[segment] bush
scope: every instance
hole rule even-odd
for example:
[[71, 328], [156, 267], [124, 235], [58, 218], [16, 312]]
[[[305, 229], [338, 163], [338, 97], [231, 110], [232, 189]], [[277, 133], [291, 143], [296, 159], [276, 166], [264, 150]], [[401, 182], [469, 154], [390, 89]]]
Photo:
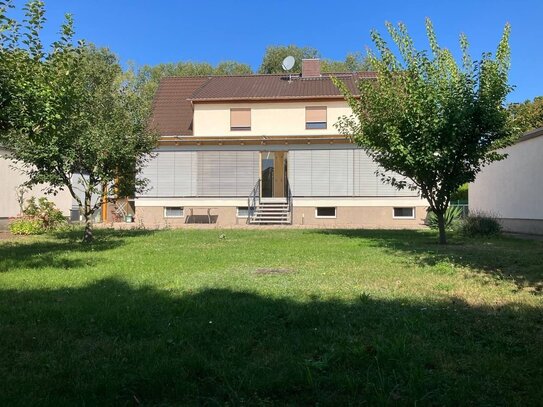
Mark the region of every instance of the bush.
[[44, 197], [37, 199], [33, 197], [27, 201], [27, 206], [23, 210], [23, 216], [11, 222], [10, 227], [11, 233], [16, 234], [27, 235], [40, 234], [49, 231], [55, 231], [64, 229], [67, 224], [67, 222], [61, 211], [54, 204]]
[[453, 193], [451, 197], [451, 201], [460, 201], [467, 202], [468, 200], [468, 184], [464, 184], [454, 193]]
[[[445, 224], [445, 229], [451, 229], [455, 223], [459, 220], [462, 214], [462, 209], [458, 207], [449, 206], [446, 211], [444, 216]], [[432, 229], [438, 229], [438, 224], [437, 217], [435, 213], [430, 210], [427, 215], [426, 222], [427, 226]]]
[[476, 236], [491, 236], [500, 234], [502, 230], [502, 226], [494, 215], [482, 212], [475, 212], [469, 214], [467, 217], [461, 220], [459, 230], [463, 235], [471, 237]]
[[11, 233], [17, 235], [35, 235], [44, 233], [45, 229], [42, 222], [38, 219], [24, 218], [16, 219], [10, 223], [9, 228]]

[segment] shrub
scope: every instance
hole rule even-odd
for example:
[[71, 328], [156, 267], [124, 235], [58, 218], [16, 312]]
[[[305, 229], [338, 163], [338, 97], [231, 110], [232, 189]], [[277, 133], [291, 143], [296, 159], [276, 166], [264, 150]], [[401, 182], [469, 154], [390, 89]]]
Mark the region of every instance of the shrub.
[[451, 195], [451, 201], [464, 201], [464, 202], [468, 201], [468, 184], [463, 184], [457, 191]]
[[10, 223], [9, 228], [11, 233], [17, 235], [35, 235], [44, 233], [45, 229], [42, 222], [38, 219], [24, 218], [18, 218]]
[[23, 210], [23, 216], [11, 222], [10, 227], [11, 233], [16, 234], [27, 235], [40, 234], [49, 231], [55, 231], [64, 229], [67, 224], [67, 222], [61, 211], [54, 204], [44, 197], [37, 199], [33, 197], [27, 201], [27, 205]]
[[461, 220], [459, 230], [463, 235], [471, 237], [476, 236], [488, 236], [500, 234], [502, 230], [502, 226], [494, 215], [482, 212], [473, 212], [463, 219]]
[[[445, 224], [445, 229], [451, 229], [455, 222], [459, 220], [462, 214], [462, 209], [458, 207], [449, 206], [446, 211], [444, 216]], [[426, 222], [427, 226], [432, 229], [438, 229], [438, 224], [437, 217], [435, 213], [430, 210], [427, 215]]]

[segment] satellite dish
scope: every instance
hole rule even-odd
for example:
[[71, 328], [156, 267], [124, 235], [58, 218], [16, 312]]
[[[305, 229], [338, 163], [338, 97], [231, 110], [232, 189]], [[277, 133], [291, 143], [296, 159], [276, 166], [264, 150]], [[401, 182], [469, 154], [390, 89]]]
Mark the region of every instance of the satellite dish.
[[295, 58], [292, 56], [288, 56], [283, 60], [282, 64], [282, 68], [286, 71], [288, 71], [293, 68], [293, 67], [295, 63]]

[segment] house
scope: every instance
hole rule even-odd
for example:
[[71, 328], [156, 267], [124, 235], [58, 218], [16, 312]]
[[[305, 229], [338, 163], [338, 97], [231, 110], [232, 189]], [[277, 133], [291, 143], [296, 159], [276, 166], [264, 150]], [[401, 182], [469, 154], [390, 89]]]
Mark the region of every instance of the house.
[[543, 234], [543, 177], [543, 127], [524, 134], [517, 143], [503, 150], [509, 156], [504, 160], [491, 163], [480, 172], [475, 181], [469, 187], [469, 210], [486, 212], [497, 216], [506, 231], [522, 233]]
[[[142, 175], [149, 180], [147, 191], [135, 198], [136, 221], [151, 226], [165, 225], [178, 226], [195, 222], [210, 222], [222, 226], [241, 224], [279, 224], [336, 227], [420, 228], [426, 216], [427, 202], [419, 197], [417, 191], [396, 189], [382, 182], [376, 174], [377, 166], [366, 154], [338, 131], [334, 125], [341, 116], [351, 114], [349, 106], [333, 83], [330, 74], [321, 73], [319, 59], [302, 60], [302, 74], [252, 75], [195, 77], [170, 77], [162, 80], [156, 94], [152, 121], [160, 133], [161, 139], [154, 158], [145, 168]], [[357, 92], [357, 81], [376, 78], [372, 72], [334, 74], [353, 92]]]
[[[0, 230], [6, 228], [8, 223], [9, 218], [19, 215], [21, 211], [20, 202], [22, 190], [20, 186], [29, 179], [20, 171], [15, 163], [10, 158], [9, 150], [0, 147]], [[56, 195], [46, 195], [43, 191], [43, 186], [38, 185], [30, 189], [25, 189], [22, 198], [24, 202], [33, 196], [37, 198], [45, 196], [57, 206], [65, 216], [69, 216], [72, 208], [72, 197], [68, 191], [61, 191]]]

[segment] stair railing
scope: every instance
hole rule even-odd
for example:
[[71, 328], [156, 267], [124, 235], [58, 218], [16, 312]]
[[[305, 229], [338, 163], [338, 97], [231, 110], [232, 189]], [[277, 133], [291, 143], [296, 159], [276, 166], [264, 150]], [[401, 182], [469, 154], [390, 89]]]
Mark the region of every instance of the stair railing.
[[260, 202], [260, 189], [261, 181], [259, 178], [252, 190], [248, 198], [248, 210], [247, 223], [251, 223], [251, 219], [253, 218], [255, 210]]
[[292, 225], [293, 221], [293, 212], [292, 214], [293, 208], [293, 198], [292, 193], [288, 179], [289, 178], [286, 178], [287, 194], [287, 199], [288, 209], [290, 216], [290, 222]]

